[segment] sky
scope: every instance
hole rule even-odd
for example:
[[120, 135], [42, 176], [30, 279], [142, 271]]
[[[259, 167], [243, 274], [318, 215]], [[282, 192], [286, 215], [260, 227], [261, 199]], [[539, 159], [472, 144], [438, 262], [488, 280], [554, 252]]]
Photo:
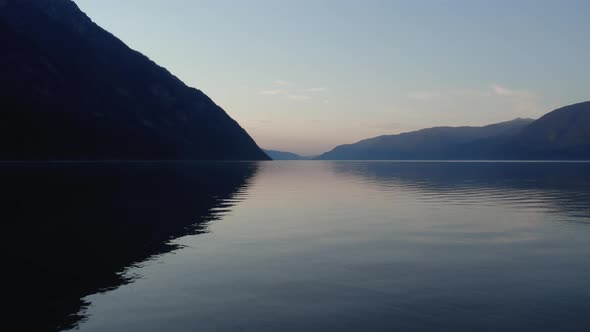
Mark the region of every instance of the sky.
[[312, 155], [327, 151], [336, 146], [383, 134], [393, 134], [434, 126], [483, 125], [518, 118], [537, 118], [558, 107], [590, 99], [590, 0], [494, 0], [406, 0], [247, 0], [75, 0], [79, 7], [101, 26], [176, 75], [188, 85], [202, 90], [245, 128], [261, 147]]

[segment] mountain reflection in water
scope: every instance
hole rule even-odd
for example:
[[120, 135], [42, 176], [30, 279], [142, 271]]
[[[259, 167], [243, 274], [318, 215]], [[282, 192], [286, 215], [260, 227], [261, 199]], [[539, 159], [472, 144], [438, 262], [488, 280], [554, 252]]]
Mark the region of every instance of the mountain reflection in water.
[[231, 207], [233, 196], [248, 185], [249, 179], [255, 175], [257, 167], [256, 163], [64, 163], [0, 164], [0, 206], [2, 213], [2, 253], [11, 314], [8, 319], [16, 319], [22, 330], [51, 330], [71, 327], [84, 318], [84, 296], [114, 288], [132, 280], [122, 273], [125, 269], [150, 257], [172, 251], [178, 247], [169, 241], [183, 235], [207, 232], [208, 222], [215, 220], [220, 212]]

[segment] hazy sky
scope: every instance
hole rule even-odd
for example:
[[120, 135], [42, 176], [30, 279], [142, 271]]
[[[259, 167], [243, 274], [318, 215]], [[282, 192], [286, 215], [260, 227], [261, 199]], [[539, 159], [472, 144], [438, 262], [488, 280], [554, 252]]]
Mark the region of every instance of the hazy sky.
[[173, 73], [189, 85], [201, 89], [243, 126], [262, 147], [311, 154], [323, 152], [339, 145], [378, 135], [395, 133], [440, 125], [480, 125], [522, 117], [538, 117], [556, 107], [590, 99], [590, 1], [493, 0], [435, 1], [343, 1], [299, 0], [295, 1], [151, 0], [74, 0], [78, 5], [96, 22]]

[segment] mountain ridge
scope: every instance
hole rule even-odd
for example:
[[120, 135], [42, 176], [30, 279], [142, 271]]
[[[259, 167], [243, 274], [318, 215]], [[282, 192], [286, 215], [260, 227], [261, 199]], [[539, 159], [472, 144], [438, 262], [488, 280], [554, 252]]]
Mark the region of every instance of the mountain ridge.
[[423, 159], [426, 154], [436, 158], [444, 157], [441, 154], [445, 148], [451, 145], [461, 144], [476, 140], [494, 136], [511, 135], [535, 120], [518, 118], [513, 120], [482, 126], [462, 126], [458, 127], [442, 126], [421, 129], [414, 131], [391, 135], [384, 135], [362, 140], [352, 144], [346, 144], [338, 146], [332, 150], [319, 156], [318, 159], [416, 159]]
[[508, 159], [512, 160], [517, 159], [590, 159], [590, 101], [563, 106], [548, 113], [536, 120], [518, 118], [513, 120], [480, 127], [434, 127], [393, 135], [384, 135], [362, 140], [352, 144], [340, 145], [316, 158], [326, 160], [361, 159], [393, 160], [416, 159]]

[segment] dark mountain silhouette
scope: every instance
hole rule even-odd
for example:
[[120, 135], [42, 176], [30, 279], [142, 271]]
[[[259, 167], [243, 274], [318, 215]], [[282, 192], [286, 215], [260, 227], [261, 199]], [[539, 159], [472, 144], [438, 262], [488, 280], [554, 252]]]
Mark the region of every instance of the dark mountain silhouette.
[[348, 160], [371, 159], [377, 160], [396, 159], [445, 159], [452, 148], [459, 145], [481, 139], [493, 137], [508, 137], [516, 134], [526, 126], [535, 120], [529, 119], [520, 119], [479, 127], [436, 127], [394, 135], [385, 135], [360, 141], [354, 144], [342, 145], [318, 157], [318, 159]]
[[0, 160], [94, 159], [169, 159], [256, 160], [268, 158], [244, 130], [219, 107], [201, 91], [187, 86], [177, 78], [94, 23], [71, 0], [1, 0], [0, 5], [0, 95], [0, 107], [2, 114], [0, 125]]
[[294, 153], [282, 151], [272, 150], [267, 150], [265, 149], [263, 150], [271, 159], [276, 160], [306, 160], [311, 159]]

